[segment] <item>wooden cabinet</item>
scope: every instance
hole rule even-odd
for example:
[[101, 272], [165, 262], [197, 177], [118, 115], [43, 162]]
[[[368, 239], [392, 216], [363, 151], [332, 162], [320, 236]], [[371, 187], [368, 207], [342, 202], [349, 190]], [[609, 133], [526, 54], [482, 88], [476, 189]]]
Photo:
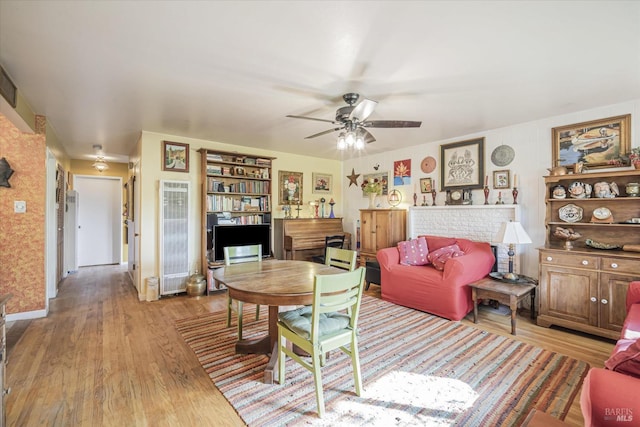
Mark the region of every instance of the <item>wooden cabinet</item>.
[[[632, 218], [640, 217], [640, 198], [626, 194], [625, 188], [627, 183], [640, 181], [640, 171], [627, 170], [618, 172], [601, 172], [545, 177], [546, 197], [546, 242], [544, 248], [540, 248], [539, 306], [538, 325], [543, 326], [557, 325], [617, 340], [626, 314], [625, 303], [629, 281], [640, 280], [640, 252], [618, 249], [609, 250], [597, 249], [587, 244], [587, 240], [608, 245], [626, 246], [640, 244], [640, 224], [628, 222]], [[571, 198], [568, 191], [565, 199], [553, 198], [553, 192], [560, 186], [567, 191], [575, 183], [586, 184], [592, 188], [591, 198]], [[599, 198], [592, 192], [598, 182], [616, 183], [620, 194], [614, 198]], [[553, 235], [557, 227], [570, 228], [582, 236], [573, 242], [573, 248], [569, 250], [564, 249], [564, 241]], [[604, 207], [611, 211], [613, 222], [592, 221], [593, 210]], [[572, 210], [578, 213], [578, 219], [560, 215], [560, 209], [570, 204], [578, 206]]]
[[378, 250], [397, 245], [397, 243], [406, 239], [406, 211], [399, 209], [366, 209], [360, 211], [360, 265], [364, 266], [367, 260], [376, 260], [376, 254]]
[[215, 243], [213, 236], [213, 227], [220, 224], [231, 226], [262, 224], [270, 224], [272, 204], [271, 196], [272, 157], [260, 156], [215, 150], [201, 149], [201, 207], [201, 263], [202, 267], [217, 265], [214, 255]]

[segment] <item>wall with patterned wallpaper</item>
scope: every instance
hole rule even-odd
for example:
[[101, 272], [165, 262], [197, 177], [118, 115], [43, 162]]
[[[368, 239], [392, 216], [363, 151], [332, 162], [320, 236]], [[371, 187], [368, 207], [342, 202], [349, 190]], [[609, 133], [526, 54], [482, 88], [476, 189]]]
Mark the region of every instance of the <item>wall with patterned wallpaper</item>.
[[[46, 290], [45, 285], [45, 205], [46, 173], [46, 135], [21, 133], [5, 116], [0, 114], [0, 157], [5, 157], [15, 172], [9, 181], [11, 188], [0, 187], [0, 294], [13, 293], [13, 298], [7, 303], [7, 313], [26, 312], [45, 309]], [[14, 201], [26, 201], [26, 213], [14, 213]]]

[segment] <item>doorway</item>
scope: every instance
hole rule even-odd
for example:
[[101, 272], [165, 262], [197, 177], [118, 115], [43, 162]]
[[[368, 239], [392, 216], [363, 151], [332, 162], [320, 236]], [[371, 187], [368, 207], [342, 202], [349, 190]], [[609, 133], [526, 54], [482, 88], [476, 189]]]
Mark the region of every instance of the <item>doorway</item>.
[[121, 214], [122, 198], [122, 180], [118, 177], [82, 176], [74, 176], [74, 188], [78, 193], [78, 263], [80, 267], [84, 266], [116, 264], [121, 263], [122, 239], [122, 218]]

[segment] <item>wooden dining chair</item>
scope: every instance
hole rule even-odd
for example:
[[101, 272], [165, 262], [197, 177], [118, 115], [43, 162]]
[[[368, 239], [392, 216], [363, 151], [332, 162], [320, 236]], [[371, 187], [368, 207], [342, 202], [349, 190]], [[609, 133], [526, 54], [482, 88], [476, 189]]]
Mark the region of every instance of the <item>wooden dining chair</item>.
[[336, 248], [343, 248], [345, 236], [343, 235], [335, 235], [331, 236], [325, 236], [325, 244], [324, 251], [322, 255], [317, 255], [312, 257], [312, 260], [317, 263], [325, 264], [326, 253], [327, 249], [331, 247]]
[[[360, 397], [362, 388], [357, 335], [357, 324], [364, 283], [365, 269], [361, 267], [353, 271], [330, 275], [316, 275], [314, 281], [313, 304], [295, 310], [279, 313], [278, 319], [278, 356], [279, 382], [282, 386], [285, 381], [285, 361], [288, 356], [313, 373], [315, 386], [318, 414], [322, 418], [325, 409], [324, 404], [321, 368], [327, 362], [324, 356], [327, 352], [338, 348], [351, 358], [356, 394]], [[287, 348], [287, 342], [292, 343], [308, 353], [311, 357], [311, 363], [305, 360], [291, 349]], [[345, 315], [344, 310], [350, 313]]]
[[[239, 263], [252, 262], [262, 262], [262, 244], [257, 245], [235, 246], [223, 247], [224, 255], [225, 266]], [[238, 322], [238, 339], [241, 340], [243, 333], [243, 302], [236, 299], [236, 308], [233, 307], [233, 301], [228, 293], [227, 310], [227, 327], [231, 327], [231, 319], [233, 310], [237, 312]], [[259, 312], [260, 306], [257, 304], [255, 320], [259, 320]]]
[[343, 249], [331, 247], [326, 248], [325, 265], [327, 265], [339, 268], [350, 271], [352, 271], [356, 268], [357, 262], [357, 252], [352, 250]]

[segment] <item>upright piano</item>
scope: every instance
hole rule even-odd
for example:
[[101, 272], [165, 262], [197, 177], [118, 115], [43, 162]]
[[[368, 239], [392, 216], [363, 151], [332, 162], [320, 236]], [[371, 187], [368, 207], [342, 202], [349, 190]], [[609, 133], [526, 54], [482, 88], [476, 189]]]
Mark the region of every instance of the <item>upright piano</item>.
[[326, 236], [341, 235], [345, 235], [345, 242], [343, 247], [347, 249], [351, 247], [351, 234], [343, 230], [342, 218], [302, 218], [292, 219], [276, 218], [274, 221], [274, 256], [278, 259], [310, 260], [312, 256], [322, 254], [324, 250]]

